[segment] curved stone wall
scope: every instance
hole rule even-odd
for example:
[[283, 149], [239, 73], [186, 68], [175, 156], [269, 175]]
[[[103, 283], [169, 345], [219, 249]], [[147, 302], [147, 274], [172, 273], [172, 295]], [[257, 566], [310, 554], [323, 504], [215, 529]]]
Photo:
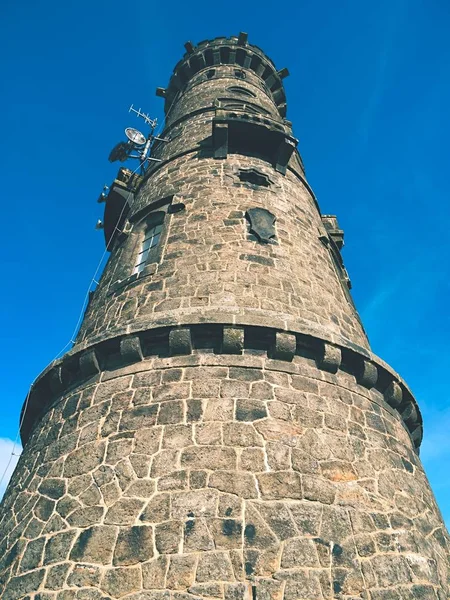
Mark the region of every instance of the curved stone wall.
[[[296, 330], [296, 323], [304, 323], [367, 348], [368, 343], [355, 309], [336, 271], [329, 248], [321, 240], [322, 223], [314, 201], [308, 189], [294, 173], [289, 172], [283, 177], [262, 160], [231, 154], [225, 162], [190, 154], [171, 161], [155, 173], [141, 189], [130, 212], [130, 217], [162, 198], [175, 194], [175, 201], [185, 204], [185, 210], [172, 215], [167, 224], [168, 236], [160, 261], [149, 274], [127, 284], [128, 277], [132, 274], [135, 260], [135, 238], [132, 234], [114, 248], [107, 268], [89, 306], [78, 340], [82, 342], [101, 335], [107, 336], [137, 320], [150, 323], [161, 317], [178, 319], [189, 314], [191, 323], [201, 322], [208, 318], [228, 321], [231, 315], [245, 315], [256, 324], [290, 323], [279, 327]], [[261, 244], [250, 236], [246, 211], [259, 206], [275, 215], [276, 238], [269, 244]], [[251, 167], [267, 177], [267, 185], [256, 185], [242, 180], [242, 173]]]
[[2, 600], [54, 599], [241, 598], [257, 598], [321, 600], [342, 597], [360, 597], [370, 589], [370, 598], [447, 598], [448, 591], [447, 535], [423, 470], [399, 413], [391, 408], [376, 389], [369, 390], [340, 368], [335, 374], [317, 369], [314, 359], [296, 355], [291, 364], [268, 358], [256, 349], [239, 356], [199, 352], [193, 355], [151, 359], [106, 371], [55, 400], [35, 428], [21, 458], [2, 508], [0, 545]]

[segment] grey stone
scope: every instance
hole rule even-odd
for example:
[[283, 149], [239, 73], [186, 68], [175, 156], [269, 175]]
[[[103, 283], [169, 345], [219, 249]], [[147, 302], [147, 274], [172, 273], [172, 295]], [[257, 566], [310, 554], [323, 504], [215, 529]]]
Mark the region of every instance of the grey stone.
[[48, 539], [45, 547], [44, 562], [47, 565], [56, 562], [61, 562], [67, 559], [73, 541], [76, 535], [76, 531], [69, 531], [56, 534]]
[[112, 558], [118, 532], [118, 528], [107, 526], [95, 526], [86, 529], [80, 533], [74, 545], [70, 555], [71, 560], [78, 562], [84, 562], [98, 564], [110, 564]]
[[116, 566], [126, 566], [147, 561], [153, 557], [153, 530], [151, 526], [134, 526], [127, 529], [122, 529], [119, 533], [114, 552], [113, 564]]
[[234, 579], [230, 560], [228, 554], [224, 552], [207, 552], [200, 555], [196, 573], [196, 582], [219, 581], [229, 581]]

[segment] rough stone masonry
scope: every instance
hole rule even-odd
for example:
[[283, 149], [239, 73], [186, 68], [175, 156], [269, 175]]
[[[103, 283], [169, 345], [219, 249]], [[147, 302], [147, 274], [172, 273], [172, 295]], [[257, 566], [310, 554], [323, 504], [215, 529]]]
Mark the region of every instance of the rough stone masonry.
[[449, 599], [449, 538], [418, 456], [423, 429], [419, 409], [406, 384], [389, 366], [372, 353], [349, 292], [349, 279], [340, 255], [344, 237], [334, 216], [322, 215], [307, 181], [287, 114], [282, 80], [288, 70], [278, 71], [268, 57], [242, 35], [186, 45], [186, 53], [175, 69], [167, 88], [156, 90], [166, 101], [165, 141], [154, 145], [154, 161], [142, 178], [121, 168], [105, 202], [105, 231], [110, 260], [88, 307], [74, 348], [40, 374], [24, 409], [21, 433], [25, 449], [6, 493], [0, 512], [0, 587], [2, 600], [344, 600]]

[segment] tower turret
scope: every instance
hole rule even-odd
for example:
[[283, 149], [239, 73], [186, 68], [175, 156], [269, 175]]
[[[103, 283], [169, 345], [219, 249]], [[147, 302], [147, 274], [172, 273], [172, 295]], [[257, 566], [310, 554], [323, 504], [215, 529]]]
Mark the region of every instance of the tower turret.
[[[334, 215], [323, 215], [308, 183], [287, 114], [283, 82], [288, 69], [277, 70], [270, 59], [242, 35], [186, 45], [186, 53], [175, 69], [167, 88], [156, 89], [165, 102], [165, 125], [160, 137], [148, 136], [152, 161], [143, 149], [141, 173], [122, 168], [105, 196], [104, 233], [110, 257], [72, 349], [43, 372], [31, 390], [22, 417], [23, 454], [9, 486], [0, 513], [0, 582], [3, 600], [173, 599], [284, 600], [448, 598], [448, 536], [417, 453], [422, 437], [421, 413], [407, 385], [393, 369], [373, 354], [349, 292], [350, 282], [342, 258], [343, 234]], [[112, 158], [126, 158], [130, 148], [145, 147], [129, 133], [130, 144], [117, 145]]]

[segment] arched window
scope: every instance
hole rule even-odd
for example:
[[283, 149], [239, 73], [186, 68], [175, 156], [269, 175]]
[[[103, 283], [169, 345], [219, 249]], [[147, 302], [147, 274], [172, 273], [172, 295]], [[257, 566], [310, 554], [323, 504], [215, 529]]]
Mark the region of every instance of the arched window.
[[149, 264], [157, 261], [158, 255], [158, 246], [162, 232], [165, 213], [159, 210], [158, 212], [152, 213], [147, 220], [143, 238], [139, 253], [135, 264], [134, 273], [138, 274]]

